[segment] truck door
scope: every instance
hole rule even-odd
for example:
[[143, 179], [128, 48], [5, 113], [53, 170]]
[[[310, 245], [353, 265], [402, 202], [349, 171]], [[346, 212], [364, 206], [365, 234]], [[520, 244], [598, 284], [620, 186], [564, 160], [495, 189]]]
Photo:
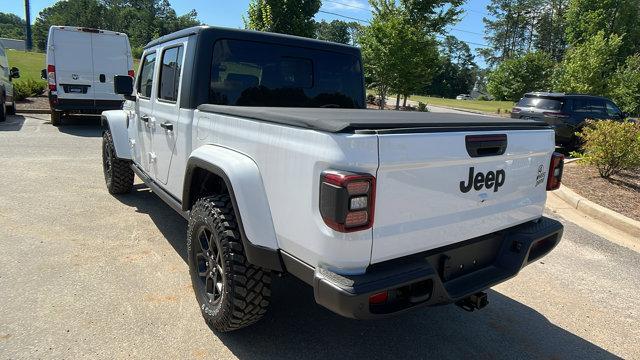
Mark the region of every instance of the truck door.
[[137, 135], [133, 140], [133, 152], [140, 160], [139, 164], [148, 175], [153, 176], [152, 171], [154, 167], [149, 165], [154, 163], [156, 158], [152, 151], [152, 130], [154, 122], [153, 115], [153, 104], [155, 100], [155, 93], [154, 89], [157, 88], [156, 82], [154, 76], [156, 72], [156, 49], [148, 51], [144, 54], [136, 86], [137, 97], [136, 106], [136, 112], [137, 116], [132, 126], [136, 126]]
[[182, 42], [170, 44], [159, 51], [160, 57], [158, 68], [159, 73], [158, 75], [157, 98], [153, 108], [153, 116], [155, 121], [151, 130], [153, 138], [153, 152], [156, 157], [156, 161], [152, 165], [155, 176], [155, 180], [163, 184], [167, 184], [171, 162], [175, 151], [177, 127], [179, 126], [180, 108], [179, 100], [180, 82], [182, 72], [185, 46]]

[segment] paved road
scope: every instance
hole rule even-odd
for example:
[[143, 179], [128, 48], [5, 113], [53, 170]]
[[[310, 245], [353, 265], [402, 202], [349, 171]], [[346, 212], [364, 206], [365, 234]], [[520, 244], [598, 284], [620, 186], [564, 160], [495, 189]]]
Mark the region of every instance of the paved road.
[[96, 120], [77, 119], [58, 130], [47, 123], [47, 116], [13, 117], [0, 126], [0, 359], [62, 358], [229, 358], [250, 359], [355, 358], [534, 359], [607, 359], [619, 357], [640, 359], [640, 255], [594, 235], [566, 222], [566, 237], [552, 254], [524, 270], [519, 276], [489, 291], [490, 306], [480, 312], [466, 313], [453, 306], [423, 310], [387, 320], [363, 322], [341, 318], [314, 304], [311, 289], [293, 278], [275, 280], [273, 303], [268, 316], [256, 326], [233, 333], [216, 335], [202, 321], [191, 288], [185, 257], [185, 221], [142, 185], [137, 185], [133, 194], [113, 198], [106, 192], [102, 177], [100, 159], [100, 130]]

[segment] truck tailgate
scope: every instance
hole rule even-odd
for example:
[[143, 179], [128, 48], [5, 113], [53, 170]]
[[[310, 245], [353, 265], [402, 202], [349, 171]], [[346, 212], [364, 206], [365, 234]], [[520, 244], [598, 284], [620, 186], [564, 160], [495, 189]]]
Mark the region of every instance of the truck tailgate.
[[[377, 174], [377, 186], [371, 264], [444, 246], [484, 235], [535, 219], [542, 215], [546, 196], [546, 177], [554, 147], [554, 132], [549, 129], [534, 130], [427, 132], [388, 132], [379, 134], [379, 168]], [[506, 150], [500, 155], [471, 156], [468, 148], [468, 139], [478, 139], [483, 136], [503, 139], [506, 134]]]

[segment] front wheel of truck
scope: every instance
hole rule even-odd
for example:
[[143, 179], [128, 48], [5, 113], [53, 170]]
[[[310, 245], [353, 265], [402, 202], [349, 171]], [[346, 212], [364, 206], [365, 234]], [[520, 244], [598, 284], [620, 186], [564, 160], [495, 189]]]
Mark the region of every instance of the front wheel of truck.
[[261, 319], [266, 312], [270, 301], [271, 276], [269, 272], [248, 262], [245, 255], [232, 203], [228, 195], [206, 197], [198, 200], [190, 212], [187, 243], [189, 269], [193, 287], [203, 316], [213, 330], [223, 332], [239, 329], [252, 324]]
[[106, 185], [110, 194], [122, 194], [129, 193], [132, 188], [134, 180], [134, 173], [131, 167], [130, 161], [124, 160], [117, 158], [113, 141], [110, 131], [106, 131], [103, 135], [102, 151], [103, 165], [103, 169]]

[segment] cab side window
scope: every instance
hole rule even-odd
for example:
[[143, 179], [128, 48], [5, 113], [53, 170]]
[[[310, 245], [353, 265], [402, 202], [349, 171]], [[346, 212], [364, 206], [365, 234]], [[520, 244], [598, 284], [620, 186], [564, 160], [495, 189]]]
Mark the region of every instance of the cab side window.
[[160, 83], [158, 97], [163, 100], [174, 102], [177, 101], [180, 81], [183, 53], [183, 47], [181, 46], [165, 49], [162, 55], [160, 74]]
[[137, 88], [137, 92], [141, 97], [150, 98], [152, 93], [152, 89], [153, 83], [154, 73], [156, 57], [156, 53], [154, 52], [148, 54], [144, 57], [142, 66], [138, 81]]

